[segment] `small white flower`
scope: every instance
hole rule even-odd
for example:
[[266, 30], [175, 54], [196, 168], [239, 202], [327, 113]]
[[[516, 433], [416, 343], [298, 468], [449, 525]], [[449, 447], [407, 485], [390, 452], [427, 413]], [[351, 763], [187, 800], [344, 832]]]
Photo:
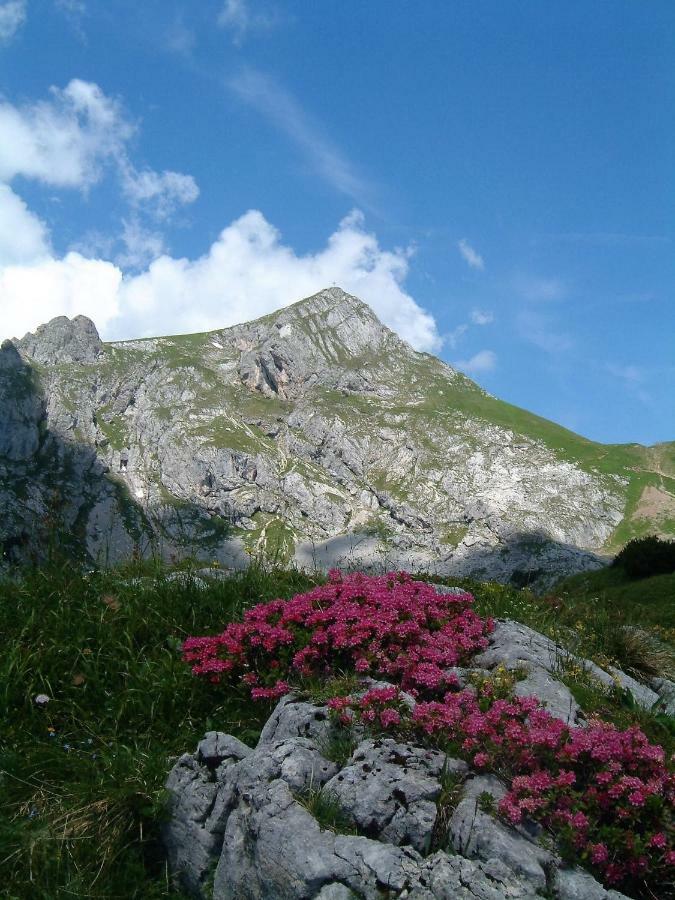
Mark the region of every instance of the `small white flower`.
[[36, 704], [41, 706], [45, 705], [49, 702], [51, 698], [47, 695], [42, 693], [35, 696], [34, 701]]

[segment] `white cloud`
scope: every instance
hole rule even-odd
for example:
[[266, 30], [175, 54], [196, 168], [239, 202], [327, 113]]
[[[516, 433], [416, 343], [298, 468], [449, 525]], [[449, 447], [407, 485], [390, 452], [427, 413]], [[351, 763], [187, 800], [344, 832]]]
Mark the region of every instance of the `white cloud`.
[[146, 266], [165, 252], [165, 243], [161, 233], [144, 228], [137, 218], [133, 217], [130, 221], [123, 220], [123, 230], [121, 239], [125, 248], [115, 259], [116, 264], [124, 269], [139, 270]]
[[10, 41], [25, 21], [27, 4], [26, 0], [7, 0], [7, 2], [0, 3], [0, 43], [6, 43]]
[[484, 270], [484, 261], [481, 255], [469, 244], [467, 240], [463, 238], [457, 244], [460, 254], [470, 267], [480, 270]]
[[470, 316], [472, 324], [483, 326], [490, 324], [494, 321], [494, 316], [492, 312], [473, 309]]
[[83, 313], [92, 317], [103, 331], [119, 312], [119, 290], [122, 274], [113, 264], [99, 260], [89, 260], [74, 252], [70, 252], [62, 259], [47, 259], [23, 266], [8, 266], [0, 270], [0, 308], [2, 312], [2, 337], [17, 337], [58, 315], [72, 316]]
[[248, 34], [268, 30], [275, 26], [278, 20], [277, 16], [271, 12], [259, 9], [253, 9], [250, 0], [225, 0], [224, 4], [217, 20], [218, 25], [230, 31], [235, 45], [241, 45]]
[[315, 171], [336, 190], [355, 200], [361, 205], [371, 208], [370, 196], [372, 191], [341, 152], [322, 132], [320, 126], [309, 117], [292, 94], [260, 72], [248, 69], [229, 81], [229, 87], [240, 99], [257, 110], [276, 125], [306, 155]]
[[493, 351], [485, 349], [480, 351], [467, 360], [461, 360], [454, 363], [455, 367], [469, 374], [480, 374], [490, 372], [495, 369], [497, 362], [497, 356]]
[[192, 176], [172, 171], [157, 172], [150, 170], [137, 171], [130, 165], [124, 165], [122, 173], [122, 187], [124, 195], [134, 207], [144, 206], [161, 219], [167, 218], [180, 206], [194, 202], [199, 195], [199, 189], [195, 180]]
[[200, 192], [193, 176], [172, 171], [156, 172], [147, 168], [138, 170], [129, 159], [127, 145], [136, 130], [126, 117], [118, 101], [104, 94], [98, 85], [74, 78], [63, 90], [52, 86], [50, 99], [19, 107], [0, 101], [0, 181], [9, 182], [18, 175], [57, 187], [87, 189], [99, 181], [107, 165], [113, 169], [121, 185], [123, 195], [136, 210], [142, 210], [159, 218], [167, 218], [180, 206], [194, 201]]
[[0, 276], [1, 337], [19, 335], [58, 314], [90, 316], [108, 339], [205, 330], [234, 324], [264, 315], [335, 283], [369, 303], [381, 320], [419, 350], [436, 351], [441, 344], [433, 317], [422, 309], [402, 287], [409, 268], [409, 252], [382, 250], [376, 237], [365, 230], [362, 214], [355, 212], [344, 219], [324, 248], [313, 254], [300, 255], [281, 241], [280, 234], [259, 211], [250, 211], [225, 228], [206, 254], [194, 260], [163, 255], [152, 262], [144, 273], [123, 278], [121, 268], [103, 260], [87, 260], [72, 251], [63, 260], [51, 259], [30, 265], [9, 267]]
[[92, 185], [100, 178], [102, 166], [108, 161], [120, 159], [124, 153], [124, 145], [135, 129], [125, 120], [118, 102], [105, 95], [97, 85], [74, 78], [64, 89], [51, 88], [51, 99], [20, 107], [16, 107], [7, 102], [0, 103], [0, 132], [3, 136], [0, 146], [0, 180], [7, 182], [18, 176], [34, 179], [53, 186], [85, 188]]
[[382, 320], [417, 348], [427, 350], [437, 349], [440, 343], [433, 318], [419, 307], [401, 286], [408, 270], [408, 253], [381, 249], [375, 236], [365, 231], [362, 216], [356, 212], [343, 220], [324, 248], [315, 254], [299, 255], [281, 242], [279, 232], [257, 211], [250, 211], [224, 229], [207, 254], [193, 261], [164, 256], [154, 261], [146, 272], [125, 282], [122, 287], [123, 316], [113, 329], [118, 336], [165, 333], [168, 329], [179, 332], [204, 330], [239, 323], [268, 313], [335, 283], [369, 303]]
[[0, 266], [31, 262], [47, 256], [49, 251], [49, 241], [46, 227], [28, 208], [23, 200], [8, 186], [0, 183]]
[[[74, 79], [63, 89], [51, 88], [50, 99], [20, 106], [0, 100], [0, 267], [51, 261], [52, 265], [40, 270], [40, 284], [53, 277], [58, 281], [56, 297], [63, 298], [68, 291], [77, 297], [83, 268], [73, 260], [101, 254], [110, 256], [115, 244], [121, 241], [125, 248], [118, 258], [126, 268], [139, 269], [166, 251], [162, 235], [144, 225], [143, 218], [166, 220], [181, 206], [193, 202], [200, 192], [192, 176], [172, 171], [156, 172], [148, 168], [138, 170], [129, 159], [127, 144], [136, 130], [124, 114], [119, 102], [105, 95], [96, 84]], [[74, 254], [64, 276], [58, 268], [59, 262], [51, 258], [48, 233], [44, 225], [8, 185], [14, 178], [21, 177], [51, 186], [89, 191], [107, 170], [112, 171], [132, 212], [130, 219], [122, 222], [123, 232], [119, 238], [92, 233], [70, 247]], [[13, 285], [23, 280], [27, 273], [13, 272], [3, 280], [2, 313], [7, 303], [14, 302]], [[37, 282], [34, 276], [27, 283], [30, 290]], [[89, 281], [93, 270], [86, 268]]]

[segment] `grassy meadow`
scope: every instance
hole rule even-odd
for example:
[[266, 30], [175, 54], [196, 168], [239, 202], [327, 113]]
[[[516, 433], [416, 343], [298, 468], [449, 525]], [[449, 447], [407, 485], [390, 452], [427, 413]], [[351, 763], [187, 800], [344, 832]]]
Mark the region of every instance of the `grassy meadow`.
[[[182, 896], [172, 887], [158, 838], [166, 804], [162, 785], [174, 758], [193, 747], [206, 729], [226, 730], [254, 743], [271, 707], [193, 678], [180, 659], [180, 642], [188, 635], [214, 633], [252, 604], [306, 590], [322, 577], [273, 569], [254, 563], [249, 570], [204, 584], [188, 570], [172, 573], [148, 563], [108, 572], [82, 573], [65, 564], [30, 573], [20, 582], [0, 581], [0, 633], [4, 636], [0, 667], [0, 868], [3, 896], [16, 900], [61, 900], [67, 898], [153, 898]], [[618, 570], [610, 569], [566, 580], [547, 597], [491, 583], [459, 582], [475, 594], [480, 613], [515, 618], [556, 638], [570, 650], [647, 675], [655, 665], [672, 674], [675, 627], [675, 574], [628, 583]], [[675, 750], [672, 720], [638, 710], [619, 692], [598, 692], [572, 665], [560, 674], [584, 706], [624, 725], [638, 721], [651, 738]], [[42, 705], [35, 700], [41, 693], [50, 699]]]

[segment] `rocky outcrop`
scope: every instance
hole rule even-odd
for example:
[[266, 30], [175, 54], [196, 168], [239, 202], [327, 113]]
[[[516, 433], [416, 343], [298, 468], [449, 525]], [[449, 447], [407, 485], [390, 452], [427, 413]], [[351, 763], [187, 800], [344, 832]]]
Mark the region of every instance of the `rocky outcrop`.
[[[231, 735], [209, 731], [193, 752], [179, 757], [167, 780], [170, 816], [163, 831], [170, 866], [181, 885], [195, 897], [213, 900], [295, 900], [397, 897], [424, 900], [459, 898], [464, 900], [549, 897], [553, 900], [621, 900], [622, 894], [606, 889], [587, 872], [564, 863], [551, 836], [532, 820], [512, 826], [496, 814], [499, 801], [507, 794], [507, 785], [494, 775], [473, 770], [467, 762], [440, 751], [365, 730], [364, 725], [339, 726], [326, 707], [289, 694], [282, 698], [263, 727], [256, 747], [248, 747]], [[570, 725], [586, 727], [586, 716], [561, 679], [570, 665], [598, 686], [628, 689], [638, 705], [671, 713], [673, 682], [654, 678], [650, 689], [616, 669], [609, 671], [564, 649], [547, 637], [513, 620], [497, 620], [487, 647], [470, 660], [471, 668], [450, 669], [459, 687], [475, 691], [476, 678], [507, 672], [515, 680], [514, 695], [538, 697], [549, 713]], [[363, 678], [364, 690], [388, 686]], [[402, 692], [401, 699], [412, 712], [415, 698]]]
[[[623, 516], [629, 475], [608, 474], [549, 444], [536, 419], [522, 412], [523, 432], [498, 423], [500, 404], [459, 373], [433, 357], [417, 353], [379, 322], [368, 306], [336, 287], [254, 322], [205, 334], [103, 344], [89, 319], [60, 317], [6, 346], [0, 354], [0, 459], [16, 467], [0, 484], [0, 505], [15, 512], [10, 518], [31, 533], [30, 513], [15, 513], [22, 501], [17, 487], [29, 480], [36, 500], [29, 508], [45, 510], [49, 494], [59, 493], [62, 519], [77, 523], [75, 538], [91, 561], [114, 562], [134, 547], [139, 553], [179, 557], [186, 553], [229, 566], [245, 565], [247, 549], [312, 567], [405, 568], [543, 584], [558, 576], [602, 564], [598, 554]], [[13, 540], [13, 526], [5, 526], [4, 539]], [[593, 445], [583, 441], [583, 459]]]
[[18, 351], [10, 341], [4, 341], [0, 348], [0, 459], [12, 463], [30, 459], [38, 450], [40, 438], [40, 425], [45, 413], [43, 404], [35, 393], [32, 373], [25, 365]]
[[[473, 774], [465, 763], [437, 752], [387, 738], [363, 738], [346, 762], [336, 763], [329, 758], [335, 737], [326, 709], [288, 696], [281, 700], [255, 748], [246, 747], [230, 736], [210, 731], [194, 753], [180, 757], [167, 781], [171, 815], [163, 834], [172, 870], [192, 896], [222, 900], [345, 900], [356, 897], [377, 900], [383, 896], [428, 900], [498, 900], [547, 896], [561, 900], [621, 900], [622, 894], [604, 888], [585, 871], [563, 867], [554, 850], [541, 846], [536, 829], [511, 828], [482, 807], [485, 793], [499, 800], [506, 788], [496, 778]], [[332, 810], [339, 810], [341, 828], [321, 820], [315, 798], [324, 797]], [[451, 808], [443, 807], [443, 785], [450, 777], [459, 789]]]
[[71, 320], [64, 316], [56, 317], [48, 323], [39, 326], [35, 333], [27, 333], [22, 340], [16, 342], [17, 348], [30, 359], [41, 365], [72, 363], [90, 364], [95, 362], [103, 354], [103, 345], [93, 322], [85, 316], [79, 315]]

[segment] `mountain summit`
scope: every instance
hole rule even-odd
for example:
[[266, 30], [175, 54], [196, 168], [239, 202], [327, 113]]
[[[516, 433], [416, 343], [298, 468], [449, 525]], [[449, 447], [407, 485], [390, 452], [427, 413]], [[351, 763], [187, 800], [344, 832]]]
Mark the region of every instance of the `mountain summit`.
[[206, 333], [103, 344], [89, 319], [61, 317], [0, 349], [0, 539], [5, 564], [41, 554], [56, 529], [70, 541], [74, 552], [91, 561], [110, 564], [131, 554], [190, 555], [243, 566], [249, 553], [263, 552], [303, 565], [407, 568], [524, 581], [546, 579], [599, 564], [602, 557], [631, 536], [648, 531], [670, 532], [675, 518], [675, 446], [599, 445], [489, 395], [466, 377], [434, 357], [418, 353], [383, 325], [364, 302], [334, 287], [253, 322]]

